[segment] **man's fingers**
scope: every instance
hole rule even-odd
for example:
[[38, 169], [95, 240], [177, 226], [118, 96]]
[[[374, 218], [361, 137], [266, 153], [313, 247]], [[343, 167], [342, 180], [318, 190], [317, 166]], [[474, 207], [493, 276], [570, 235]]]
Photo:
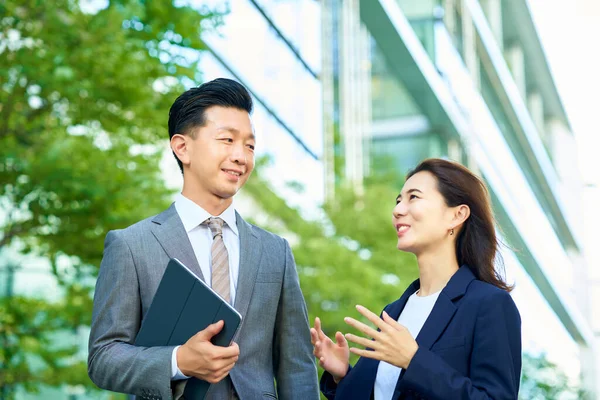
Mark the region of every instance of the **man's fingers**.
[[223, 329], [224, 324], [223, 320], [218, 321], [218, 322], [211, 324], [208, 326], [203, 330], [198, 332], [194, 337], [196, 339], [204, 341], [208, 341]]
[[238, 355], [239, 355], [240, 351], [239, 346], [236, 342], [232, 342], [230, 346], [228, 348], [230, 349]]
[[217, 346], [213, 346], [215, 347], [214, 352], [214, 358], [217, 359], [230, 359], [238, 357], [240, 352], [239, 351], [239, 347], [235, 346], [223, 347]]

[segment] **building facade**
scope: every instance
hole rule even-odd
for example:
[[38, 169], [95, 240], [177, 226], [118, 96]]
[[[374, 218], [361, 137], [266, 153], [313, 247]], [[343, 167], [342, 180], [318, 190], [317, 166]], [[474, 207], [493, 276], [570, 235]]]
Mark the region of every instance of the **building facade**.
[[[533, 354], [543, 353], [590, 393], [599, 393], [597, 359], [588, 279], [592, 266], [586, 264], [583, 247], [582, 180], [577, 168], [576, 144], [526, 0], [381, 0], [339, 1], [323, 1], [332, 25], [342, 24], [330, 47], [341, 49], [332, 63], [335, 72], [331, 81], [322, 84], [338, 88], [339, 126], [345, 126], [345, 115], [370, 115], [369, 124], [356, 125], [361, 132], [352, 132], [348, 140], [342, 128], [341, 139], [362, 147], [359, 151], [347, 142], [344, 146], [349, 177], [360, 182], [360, 174], [351, 174], [357, 170], [368, 171], [377, 159], [384, 157], [392, 160], [396, 169], [404, 173], [426, 157], [446, 157], [460, 162], [477, 172], [486, 181], [491, 193], [500, 236], [506, 245], [502, 252], [508, 279], [516, 284], [513, 295], [523, 318], [523, 350]], [[350, 73], [356, 80], [349, 85], [367, 86], [360, 94], [371, 96], [367, 111], [351, 98], [344, 98], [344, 75]], [[345, 48], [358, 45], [348, 57]], [[370, 71], [355, 71], [363, 66]], [[366, 50], [369, 59], [362, 58]]]
[[[543, 353], [591, 393], [600, 393], [593, 329], [588, 278], [590, 274], [583, 250], [582, 179], [577, 169], [575, 140], [526, 0], [232, 0], [222, 27], [204, 38], [210, 50], [200, 66], [205, 80], [224, 75], [238, 79], [250, 89], [258, 103], [254, 118], [259, 140], [258, 154], [268, 154], [272, 161], [269, 172], [270, 181], [292, 204], [310, 208], [333, 196], [339, 172], [360, 191], [364, 177], [373, 171], [379, 158], [391, 159], [396, 170], [404, 173], [426, 157], [446, 157], [460, 162], [477, 172], [489, 186], [498, 223], [498, 233], [505, 244], [502, 254], [508, 280], [515, 283], [514, 297], [523, 317], [523, 351], [533, 354]], [[300, 182], [305, 189], [302, 196], [285, 196], [289, 180]]]

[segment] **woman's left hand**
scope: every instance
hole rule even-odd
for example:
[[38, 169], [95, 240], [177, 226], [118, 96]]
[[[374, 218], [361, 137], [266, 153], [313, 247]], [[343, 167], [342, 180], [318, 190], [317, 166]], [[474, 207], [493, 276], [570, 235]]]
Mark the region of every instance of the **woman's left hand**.
[[347, 340], [359, 345], [373, 349], [373, 350], [360, 349], [354, 347], [350, 348], [351, 352], [360, 356], [384, 361], [401, 368], [406, 369], [418, 349], [418, 345], [406, 327], [400, 324], [389, 316], [384, 310], [383, 315], [383, 319], [378, 316], [363, 306], [357, 305], [357, 310], [380, 329], [380, 332], [352, 318], [347, 317], [343, 320], [349, 325], [357, 329], [375, 340], [371, 340], [351, 334], [345, 334]]

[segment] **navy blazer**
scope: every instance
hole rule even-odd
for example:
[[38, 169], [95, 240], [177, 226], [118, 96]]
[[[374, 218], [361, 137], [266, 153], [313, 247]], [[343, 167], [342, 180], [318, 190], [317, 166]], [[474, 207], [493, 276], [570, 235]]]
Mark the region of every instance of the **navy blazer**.
[[[407, 369], [402, 371], [397, 383], [392, 400], [426, 399], [439, 400], [466, 399], [488, 399], [501, 400], [518, 398], [521, 368], [521, 321], [519, 313], [509, 293], [490, 284], [477, 280], [469, 267], [463, 265], [452, 277], [440, 294], [430, 314], [416, 339], [419, 347]], [[329, 373], [324, 372], [321, 381], [321, 390], [328, 399], [369, 399], [373, 397], [374, 385], [379, 361], [362, 357], [337, 386]], [[410, 285], [400, 299], [388, 305], [384, 310], [397, 321], [408, 299], [421, 286], [418, 279]]]

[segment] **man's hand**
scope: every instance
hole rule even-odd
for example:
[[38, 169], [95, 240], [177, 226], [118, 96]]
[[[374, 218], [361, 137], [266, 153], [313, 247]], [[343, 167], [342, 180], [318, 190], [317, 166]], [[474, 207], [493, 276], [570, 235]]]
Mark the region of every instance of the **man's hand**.
[[226, 377], [237, 361], [239, 356], [239, 348], [237, 344], [233, 343], [227, 347], [215, 346], [210, 342], [211, 338], [220, 332], [225, 324], [222, 320], [210, 325], [190, 338], [187, 342], [177, 349], [176, 357], [179, 370], [186, 376], [192, 376], [201, 379], [210, 383], [217, 383]]

